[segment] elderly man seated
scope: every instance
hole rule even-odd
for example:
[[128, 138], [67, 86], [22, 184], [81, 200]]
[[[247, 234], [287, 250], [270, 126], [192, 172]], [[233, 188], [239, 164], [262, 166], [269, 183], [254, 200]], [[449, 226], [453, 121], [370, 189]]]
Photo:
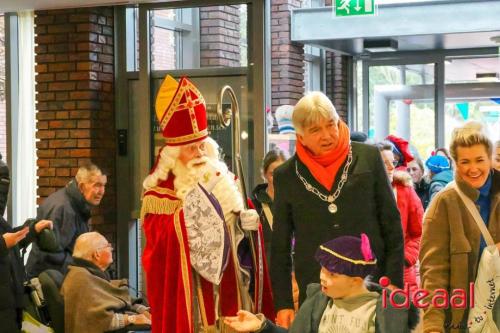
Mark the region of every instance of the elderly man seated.
[[129, 294], [126, 280], [111, 280], [106, 270], [113, 261], [111, 244], [100, 234], [96, 232], [89, 232], [81, 235], [77, 238], [73, 254], [74, 263], [70, 266], [61, 288], [61, 292], [65, 303], [65, 331], [75, 333], [101, 333], [120, 329], [131, 324], [141, 325], [146, 324], [151, 325], [151, 316], [147, 309], [144, 305], [134, 304]]

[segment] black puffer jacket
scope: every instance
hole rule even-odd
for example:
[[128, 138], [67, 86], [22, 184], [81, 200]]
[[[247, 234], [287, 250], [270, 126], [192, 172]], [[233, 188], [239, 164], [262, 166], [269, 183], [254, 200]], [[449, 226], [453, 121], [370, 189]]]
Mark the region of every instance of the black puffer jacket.
[[37, 219], [43, 219], [52, 220], [54, 225], [53, 229], [58, 246], [57, 250], [53, 252], [47, 252], [41, 249], [38, 244], [34, 244], [29, 256], [26, 268], [27, 272], [29, 278], [36, 277], [42, 272], [47, 269], [55, 269], [65, 274], [67, 271], [67, 267], [72, 261], [72, 253], [77, 236], [89, 231], [88, 225], [88, 221], [91, 215], [90, 211], [91, 207], [87, 202], [78, 188], [75, 178], [64, 187], [46, 198], [38, 210]]

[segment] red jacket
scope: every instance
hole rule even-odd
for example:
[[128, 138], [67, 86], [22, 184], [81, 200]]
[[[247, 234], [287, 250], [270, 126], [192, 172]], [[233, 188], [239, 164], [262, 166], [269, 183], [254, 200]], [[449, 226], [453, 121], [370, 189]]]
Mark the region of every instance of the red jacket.
[[419, 281], [417, 281], [417, 270], [415, 266], [417, 262], [419, 253], [420, 242], [422, 231], [423, 208], [420, 200], [413, 187], [411, 177], [408, 173], [400, 171], [396, 171], [394, 175], [393, 188], [395, 192], [397, 204], [400, 213], [404, 239], [405, 270], [404, 273], [404, 282], [408, 282], [411, 288], [418, 287]]

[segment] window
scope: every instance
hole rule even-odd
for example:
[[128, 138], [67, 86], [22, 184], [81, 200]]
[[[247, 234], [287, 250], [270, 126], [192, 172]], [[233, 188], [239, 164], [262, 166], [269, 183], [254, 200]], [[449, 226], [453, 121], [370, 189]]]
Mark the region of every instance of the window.
[[4, 161], [7, 161], [7, 139], [6, 106], [6, 82], [5, 59], [5, 23], [4, 16], [0, 13], [0, 153]]
[[456, 58], [450, 57], [445, 60], [445, 143], [447, 147], [451, 139], [451, 133], [454, 128], [463, 125], [466, 121], [474, 120], [482, 123], [493, 142], [500, 139], [500, 101], [498, 92], [500, 91], [500, 57], [492, 57]]

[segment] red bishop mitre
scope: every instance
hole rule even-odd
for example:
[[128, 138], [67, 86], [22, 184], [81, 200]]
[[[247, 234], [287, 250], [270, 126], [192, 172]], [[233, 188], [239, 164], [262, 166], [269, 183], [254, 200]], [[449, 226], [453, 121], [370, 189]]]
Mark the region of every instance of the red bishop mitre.
[[178, 83], [173, 77], [167, 75], [160, 87], [156, 98], [155, 109], [158, 121], [167, 145], [174, 146], [184, 145], [205, 139], [208, 135], [206, 108], [205, 101], [200, 92], [190, 80], [183, 76]]

